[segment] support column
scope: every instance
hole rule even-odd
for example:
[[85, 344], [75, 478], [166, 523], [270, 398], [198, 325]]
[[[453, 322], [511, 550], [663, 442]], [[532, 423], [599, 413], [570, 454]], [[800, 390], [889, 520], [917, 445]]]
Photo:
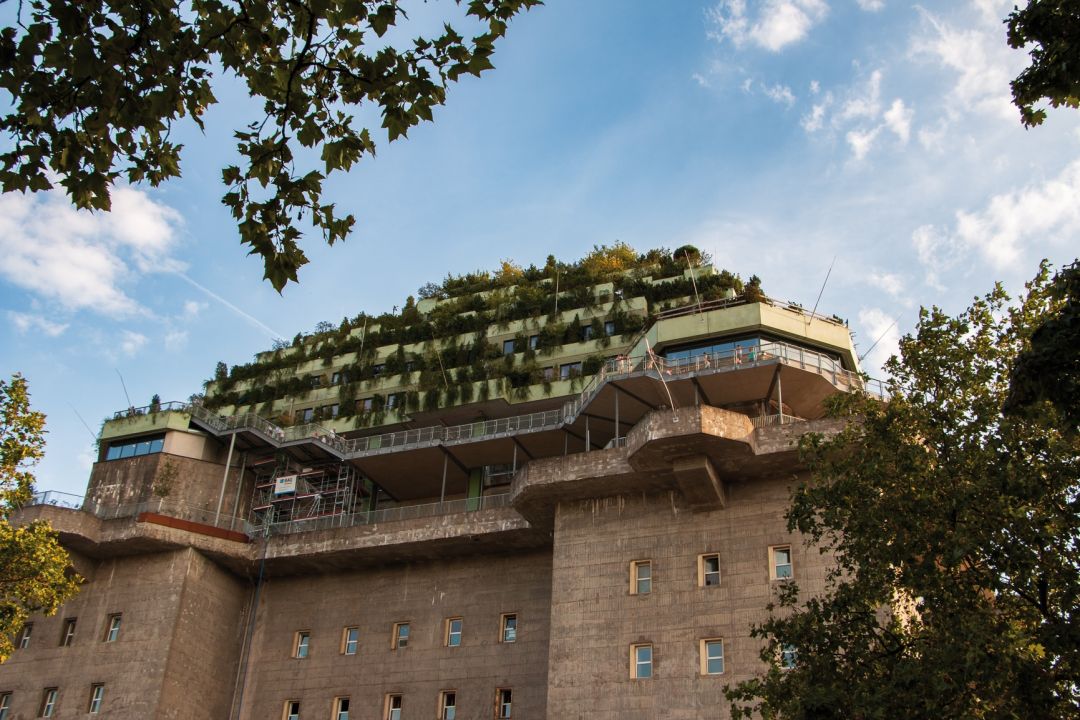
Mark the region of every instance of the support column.
[[215, 526], [218, 524], [223, 503], [228, 476], [236, 438], [236, 433], [234, 432], [231, 437], [230, 445], [227, 457], [227, 462], [223, 476], [221, 490], [219, 495], [219, 499], [215, 516]]

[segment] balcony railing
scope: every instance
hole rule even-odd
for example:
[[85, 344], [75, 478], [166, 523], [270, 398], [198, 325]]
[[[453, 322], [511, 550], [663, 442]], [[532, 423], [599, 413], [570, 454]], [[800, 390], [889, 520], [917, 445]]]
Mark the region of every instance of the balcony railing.
[[243, 518], [224, 514], [219, 514], [214, 511], [189, 505], [165, 498], [158, 498], [142, 502], [116, 505], [106, 505], [87, 500], [82, 496], [56, 491], [44, 491], [35, 494], [27, 506], [45, 505], [85, 511], [103, 520], [109, 520], [128, 517], [135, 517], [144, 512], [151, 512], [220, 528], [240, 531], [250, 535], [254, 527]]
[[79, 509], [83, 506], [84, 500], [84, 496], [58, 491], [42, 491], [34, 494], [27, 506], [40, 505], [47, 505], [71, 509]]

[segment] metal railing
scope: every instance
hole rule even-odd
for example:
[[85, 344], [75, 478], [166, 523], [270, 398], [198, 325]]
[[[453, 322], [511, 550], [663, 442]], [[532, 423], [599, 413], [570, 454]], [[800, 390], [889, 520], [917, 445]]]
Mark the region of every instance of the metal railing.
[[34, 494], [31, 500], [25, 506], [46, 505], [72, 509], [81, 509], [84, 502], [84, 496], [58, 491], [42, 491]]
[[142, 416], [164, 411], [188, 411], [188, 404], [178, 401], [168, 401], [170, 402], [151, 404], [140, 407], [136, 407], [132, 406], [127, 409], [115, 412], [113, 415], [113, 420]]
[[480, 497], [454, 500], [426, 504], [401, 506], [347, 514], [326, 515], [312, 518], [301, 518], [270, 523], [269, 528], [271, 534], [290, 534], [319, 530], [371, 525], [380, 523], [419, 519], [505, 507], [510, 506], [509, 493], [500, 493]]
[[234, 530], [250, 534], [254, 528], [246, 519], [237, 516], [218, 514], [212, 510], [189, 505], [165, 498], [157, 498], [143, 502], [114, 505], [96, 503], [78, 495], [57, 491], [37, 492], [25, 507], [43, 505], [59, 507], [87, 512], [102, 520], [135, 517], [144, 512], [151, 512], [220, 528]]
[[751, 422], [754, 428], [762, 428], [771, 426], [792, 424], [799, 423], [804, 423], [808, 421], [799, 417], [787, 414], [782, 415], [777, 414], [751, 417]]
[[573, 423], [606, 383], [635, 375], [647, 375], [665, 379], [717, 372], [737, 371], [765, 364], [779, 363], [816, 373], [843, 391], [861, 391], [882, 399], [888, 397], [883, 383], [845, 369], [837, 359], [824, 353], [784, 342], [763, 342], [758, 344], [678, 359], [668, 359], [651, 354], [632, 358], [625, 356], [609, 359], [578, 394], [560, 409], [452, 426], [433, 426], [350, 439], [341, 438], [332, 430], [314, 423], [282, 428], [253, 413], [226, 416], [220, 415], [198, 404], [165, 403], [171, 409], [182, 409], [217, 433], [244, 430], [258, 431], [268, 439], [279, 444], [306, 440], [325, 444], [343, 457], [380, 454], [435, 445], [470, 442], [558, 428]]

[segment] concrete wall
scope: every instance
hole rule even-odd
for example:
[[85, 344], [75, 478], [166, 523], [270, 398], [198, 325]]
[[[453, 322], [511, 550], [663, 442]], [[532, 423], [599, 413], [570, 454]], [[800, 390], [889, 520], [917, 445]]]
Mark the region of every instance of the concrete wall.
[[[727, 509], [698, 513], [689, 512], [677, 492], [562, 502], [557, 506], [554, 533], [548, 708], [548, 717], [564, 719], [678, 718], [728, 717], [728, 705], [723, 696], [724, 685], [748, 678], [760, 670], [759, 642], [748, 637], [750, 624], [764, 619], [764, 606], [773, 596], [775, 584], [769, 576], [769, 546], [791, 544], [795, 580], [809, 592], [823, 588], [825, 565], [819, 553], [805, 551], [798, 538], [788, 534], [783, 516], [793, 478], [789, 476], [769, 481], [731, 484]], [[699, 639], [723, 638], [725, 647], [725, 674], [702, 677], [699, 671]], [[634, 643], [652, 643], [654, 652], [653, 678], [641, 681], [630, 677], [630, 646]], [[646, 595], [630, 595], [630, 562], [637, 560], [652, 561], [653, 591]], [[700, 553], [719, 553], [721, 580], [719, 587], [698, 587], [697, 560]]]
[[[326, 575], [270, 579], [263, 588], [247, 675], [242, 718], [252, 720], [280, 717], [285, 700], [300, 700], [302, 717], [329, 718], [334, 697], [350, 696], [352, 717], [380, 719], [385, 693], [403, 693], [403, 719], [433, 720], [441, 690], [457, 691], [457, 720], [488, 720], [494, 715], [495, 688], [512, 688], [515, 718], [558, 717], [545, 712], [552, 558], [546, 551], [511, 555], [463, 558], [441, 562], [420, 562]], [[464, 620], [461, 646], [444, 648], [444, 619], [457, 616]], [[500, 615], [512, 612], [518, 615], [518, 640], [513, 643], [499, 643]], [[354, 657], [340, 654], [343, 628], [354, 625], [360, 628], [359, 649]], [[391, 650], [392, 624], [409, 621], [412, 633], [407, 649]], [[310, 631], [310, 656], [304, 659], [292, 658], [295, 632]]]

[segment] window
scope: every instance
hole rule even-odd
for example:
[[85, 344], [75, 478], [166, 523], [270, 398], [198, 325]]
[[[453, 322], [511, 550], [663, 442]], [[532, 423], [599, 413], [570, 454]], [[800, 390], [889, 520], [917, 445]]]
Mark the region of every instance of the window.
[[724, 648], [722, 639], [704, 639], [700, 641], [700, 653], [701, 675], [718, 675], [724, 673]]
[[582, 341], [587, 341], [592, 339], [594, 335], [592, 325], [582, 327]]
[[528, 342], [528, 347], [532, 350], [536, 350], [538, 346], [539, 335], [530, 335]]
[[630, 568], [630, 594], [635, 595], [640, 595], [649, 594], [651, 590], [652, 577], [651, 570], [651, 561], [647, 560], [631, 561]]
[[512, 643], [516, 641], [517, 629], [517, 615], [512, 613], [510, 614], [503, 614], [501, 617], [500, 641], [504, 643]]
[[53, 717], [57, 702], [58, 696], [58, 688], [46, 688], [43, 692], [41, 705], [38, 716], [45, 718]]
[[653, 654], [653, 649], [651, 644], [635, 644], [631, 646], [631, 677], [635, 679], [648, 679], [652, 677]]
[[310, 631], [297, 631], [295, 636], [293, 657], [301, 659], [308, 657], [310, 645]]
[[99, 713], [102, 705], [104, 690], [104, 684], [93, 684], [91, 688], [90, 698], [88, 708], [88, 714], [95, 714]]
[[555, 371], [554, 367], [551, 366], [543, 368], [543, 381], [550, 381], [554, 379], [555, 375]]
[[109, 445], [106, 451], [105, 460], [114, 460], [162, 452], [164, 441], [164, 435], [121, 441]]
[[331, 385], [339, 385], [342, 381], [342, 373], [338, 371], [332, 373], [331, 381]]
[[283, 714], [283, 720], [300, 720], [300, 701], [293, 700], [289, 700], [284, 703]]
[[385, 364], [383, 363], [381, 364], [377, 364], [373, 366], [372, 370], [374, 378], [383, 374], [385, 370]]
[[616, 326], [614, 321], [605, 321], [604, 326], [604, 334], [607, 336], [611, 336], [615, 335], [616, 331]]
[[790, 546], [778, 546], [770, 548], [770, 567], [771, 579], [775, 580], [782, 579], [790, 579], [792, 576], [792, 565], [791, 550]]
[[322, 375], [310, 375], [309, 378], [311, 388], [319, 388], [322, 384]]
[[389, 694], [385, 696], [384, 707], [384, 720], [400, 720], [402, 709], [402, 695], [398, 694]]
[[311, 423], [314, 419], [314, 408], [306, 408], [302, 410], [302, 423]]
[[510, 355], [514, 354], [515, 350], [515, 342], [513, 339], [503, 340], [503, 355]]
[[402, 649], [407, 647], [410, 633], [410, 624], [406, 622], [394, 623], [393, 629], [392, 644], [392, 649]]
[[337, 418], [339, 414], [340, 407], [338, 403], [337, 403], [323, 407], [323, 413], [324, 417], [331, 418]]
[[445, 644], [448, 647], [456, 647], [460, 646], [462, 637], [462, 630], [463, 620], [459, 616], [458, 618], [448, 618], [446, 621]]
[[77, 618], [68, 618], [64, 620], [60, 642], [60, 646], [71, 646], [75, 636]]
[[353, 655], [357, 654], [359, 631], [358, 627], [352, 626], [344, 628], [343, 632], [341, 650], [341, 654], [348, 655]]
[[582, 371], [582, 362], [576, 362], [574, 363], [568, 363], [560, 366], [560, 379], [564, 380], [573, 377], [580, 376]]
[[373, 407], [373, 398], [367, 397], [368, 398], [363, 398], [357, 401], [357, 408], [360, 413], [367, 413], [372, 411]]
[[507, 719], [512, 717], [512, 690], [507, 688], [501, 688], [496, 690], [496, 718], [502, 720]]
[[109, 616], [107, 626], [104, 642], [115, 642], [118, 638], [121, 626], [121, 614], [114, 614]]
[[403, 404], [404, 394], [402, 393], [392, 393], [387, 396], [385, 406], [387, 410], [393, 409]]
[[29, 646], [33, 628], [33, 623], [26, 623], [21, 630], [18, 641], [18, 647], [21, 649], [25, 649]]
[[795, 668], [797, 661], [797, 651], [795, 646], [791, 644], [782, 644], [780, 651], [780, 667], [785, 670], [789, 670]]
[[720, 585], [720, 574], [719, 555], [714, 553], [699, 555], [698, 564], [698, 581], [699, 587], [715, 587]]
[[9, 720], [11, 699], [11, 693], [0, 694], [0, 720]]
[[456, 716], [456, 692], [452, 691], [442, 691], [440, 694], [440, 713], [439, 718], [442, 720], [455, 720]]
[[337, 697], [334, 701], [334, 707], [333, 720], [349, 720], [350, 701], [350, 697]]

